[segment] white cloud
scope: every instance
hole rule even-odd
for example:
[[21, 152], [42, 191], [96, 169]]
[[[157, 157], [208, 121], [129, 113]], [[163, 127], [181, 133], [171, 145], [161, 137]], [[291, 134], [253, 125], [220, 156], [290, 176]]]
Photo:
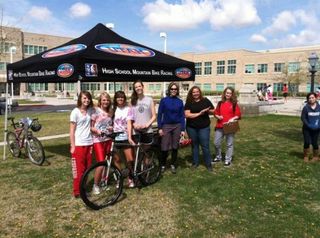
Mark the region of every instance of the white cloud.
[[77, 2], [71, 6], [69, 10], [70, 10], [70, 16], [73, 18], [78, 18], [85, 17], [91, 14], [91, 7], [89, 5], [79, 2]]
[[200, 44], [196, 44], [194, 47], [194, 51], [195, 50], [198, 52], [206, 52], [207, 50], [207, 49], [204, 45]]
[[208, 19], [212, 5], [210, 1], [205, 0], [198, 3], [192, 0], [184, 0], [179, 4], [170, 4], [163, 0], [158, 0], [153, 3], [147, 3], [143, 6], [142, 11], [144, 18], [145, 25], [146, 23], [150, 29], [155, 31], [162, 30], [174, 29], [174, 30], [195, 28], [194, 27]]
[[52, 12], [46, 7], [34, 6], [33, 5], [29, 11], [28, 10], [28, 15], [33, 18], [37, 20], [44, 21], [46, 21], [50, 19], [52, 15]]
[[[320, 44], [320, 36], [318, 32], [320, 31], [320, 21], [318, 16], [312, 11], [307, 13], [306, 10], [300, 9], [293, 11], [288, 11], [288, 10], [280, 12], [277, 16], [272, 19], [272, 24], [262, 30], [260, 34], [255, 34], [251, 36], [250, 41], [256, 43], [270, 43], [274, 46], [279, 47], [288, 47], [305, 45], [316, 44]], [[266, 39], [270, 39], [267, 41]]]
[[296, 23], [296, 17], [294, 13], [290, 11], [283, 11], [277, 15], [272, 21], [272, 25], [266, 28], [261, 32], [264, 34], [275, 34], [279, 32], [286, 32], [290, 30]]
[[196, 27], [202, 23], [209, 22], [215, 30], [219, 30], [225, 27], [242, 27], [262, 22], [257, 14], [257, 11], [252, 0], [243, 1], [241, 0], [202, 0], [198, 1], [194, 0], [182, 0], [173, 4], [169, 3], [165, 0], [156, 0], [155, 2], [147, 3], [142, 7], [142, 13], [144, 16], [144, 22], [148, 27], [150, 29], [155, 31], [164, 30], [172, 30], [191, 29]]
[[266, 43], [267, 41], [267, 39], [262, 35], [258, 34], [254, 34], [250, 37], [250, 41], [254, 43]]
[[247, 1], [239, 0], [217, 0], [216, 2], [210, 18], [210, 22], [213, 28], [219, 30], [223, 28], [231, 26], [238, 27], [242, 27], [259, 24], [261, 20], [258, 15], [253, 0], [245, 0]]

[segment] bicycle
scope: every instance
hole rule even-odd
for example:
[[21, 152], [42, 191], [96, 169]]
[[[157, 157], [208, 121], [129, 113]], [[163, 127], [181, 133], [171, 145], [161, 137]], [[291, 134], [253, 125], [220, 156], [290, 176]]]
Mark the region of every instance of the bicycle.
[[[83, 174], [80, 185], [80, 196], [85, 204], [92, 209], [97, 210], [114, 204], [122, 194], [124, 177], [122, 172], [112, 164], [115, 151], [115, 147], [132, 146], [136, 148], [136, 152], [133, 175], [133, 180], [137, 186], [139, 180], [143, 186], [147, 186], [153, 184], [159, 180], [161, 173], [161, 169], [159, 157], [159, 150], [157, 145], [153, 144], [154, 138], [148, 143], [141, 142], [141, 135], [137, 138], [138, 140], [136, 145], [127, 144], [115, 141], [115, 137], [121, 133], [113, 133], [107, 136], [112, 139], [111, 151], [106, 156], [105, 161], [99, 162], [93, 165]], [[94, 193], [93, 188], [94, 184], [98, 185], [100, 189], [100, 193]], [[100, 171], [101, 175], [97, 180], [96, 171]]]
[[33, 135], [32, 131], [35, 132], [39, 131], [41, 129], [41, 125], [38, 120], [38, 118], [33, 119], [25, 118], [21, 119], [19, 122], [15, 122], [14, 117], [10, 117], [6, 120], [11, 121], [12, 128], [13, 127], [15, 131], [8, 131], [6, 137], [6, 142], [10, 152], [15, 157], [20, 157], [22, 148], [26, 147], [25, 148], [26, 155], [27, 155], [31, 162], [37, 165], [42, 165], [45, 160], [45, 156], [44, 149], [40, 141]]

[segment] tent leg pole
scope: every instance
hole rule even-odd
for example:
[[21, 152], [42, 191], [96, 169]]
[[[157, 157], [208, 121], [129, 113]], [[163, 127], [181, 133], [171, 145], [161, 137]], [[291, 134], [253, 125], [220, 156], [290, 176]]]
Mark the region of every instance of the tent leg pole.
[[4, 144], [3, 153], [3, 160], [6, 160], [6, 147], [7, 141], [6, 143], [7, 130], [7, 126], [8, 110], [8, 83], [6, 83], [6, 97], [5, 108], [5, 112], [4, 129], [4, 141], [3, 146]]

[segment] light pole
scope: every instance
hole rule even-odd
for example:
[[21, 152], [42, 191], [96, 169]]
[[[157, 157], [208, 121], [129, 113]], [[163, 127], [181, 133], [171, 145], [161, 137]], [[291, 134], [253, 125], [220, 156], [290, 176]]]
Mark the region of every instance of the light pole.
[[[164, 40], [164, 51], [163, 51], [166, 55], [167, 51], [167, 36], [166, 32], [160, 32], [160, 38], [163, 38]], [[167, 83], [163, 82], [163, 97], [167, 96], [166, 95], [166, 84]]]
[[[12, 65], [13, 61], [13, 53], [16, 53], [16, 49], [18, 49], [14, 46], [11, 46], [9, 50], [10, 50], [10, 62]], [[13, 82], [11, 82], [11, 103], [12, 103], [14, 96], [13, 86]]]
[[[115, 26], [114, 27], [114, 23], [106, 23], [106, 27], [113, 31], [113, 30]], [[109, 95], [109, 82], [107, 82], [107, 90], [106, 90]], [[115, 88], [114, 91], [115, 93]]]
[[311, 53], [308, 59], [310, 66], [309, 71], [311, 74], [311, 83], [310, 92], [314, 92], [314, 84], [315, 74], [317, 71], [316, 66], [318, 62], [319, 59], [316, 53], [314, 52], [312, 53]]

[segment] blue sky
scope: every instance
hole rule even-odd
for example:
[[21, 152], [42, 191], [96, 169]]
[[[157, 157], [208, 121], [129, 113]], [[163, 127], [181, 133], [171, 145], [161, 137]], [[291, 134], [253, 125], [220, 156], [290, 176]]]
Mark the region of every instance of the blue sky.
[[73, 37], [78, 37], [99, 23], [114, 23], [114, 31], [125, 37], [158, 50], [163, 50], [164, 41], [159, 36], [160, 32], [167, 32], [167, 51], [172, 53], [218, 51], [237, 49], [259, 50], [307, 45], [320, 44], [320, 0], [174, 0], [88, 0], [78, 1], [66, 0], [62, 1], [54, 0], [0, 0], [0, 7], [2, 11], [2, 25], [20, 27], [23, 31]]

